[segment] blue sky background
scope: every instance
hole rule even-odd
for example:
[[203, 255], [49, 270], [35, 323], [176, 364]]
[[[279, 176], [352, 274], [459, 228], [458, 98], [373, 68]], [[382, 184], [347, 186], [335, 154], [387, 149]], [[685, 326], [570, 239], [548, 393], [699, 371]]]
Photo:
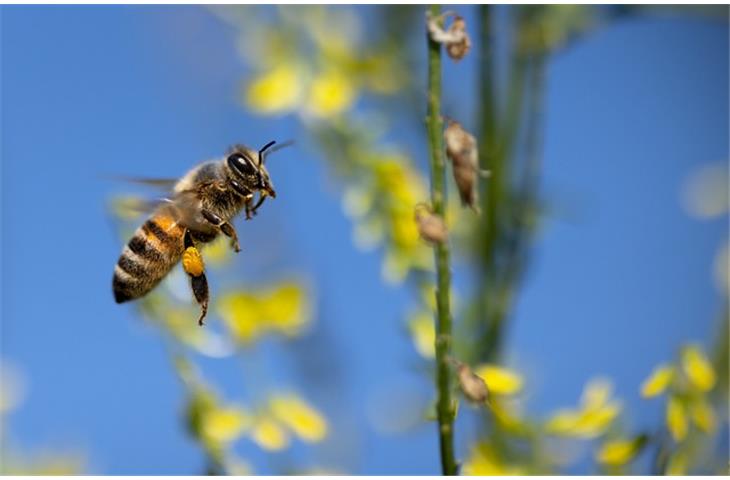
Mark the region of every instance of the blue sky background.
[[[139, 320], [133, 308], [114, 304], [110, 289], [111, 272], [122, 245], [105, 210], [110, 196], [125, 189], [102, 178], [109, 174], [168, 177], [182, 174], [196, 162], [219, 155], [233, 142], [260, 145], [271, 139], [297, 138], [296, 120], [248, 115], [236, 97], [247, 70], [234, 50], [235, 32], [202, 7], [117, 7], [2, 7], [2, 358], [22, 368], [30, 387], [23, 405], [8, 418], [14, 444], [26, 451], [81, 449], [89, 455], [91, 472], [113, 474], [188, 474], [202, 471], [203, 455], [181, 428], [182, 389], [173, 373], [159, 333]], [[680, 206], [680, 192], [685, 179], [703, 164], [728, 160], [728, 25], [722, 21], [661, 15], [623, 20], [600, 29], [550, 61], [548, 68], [543, 188], [548, 198], [567, 212], [546, 220], [516, 309], [506, 348], [508, 360], [527, 376], [529, 409], [540, 414], [575, 404], [586, 381], [597, 374], [613, 379], [635, 429], [659, 425], [663, 414], [658, 402], [640, 400], [637, 387], [656, 364], [671, 359], [683, 341], [710, 341], [723, 300], [712, 280], [712, 261], [727, 236], [727, 219], [703, 222], [690, 218]], [[368, 414], [392, 390], [430, 392], [429, 380], [413, 368], [420, 362], [405, 332], [402, 315], [410, 304], [410, 293], [382, 284], [379, 254], [359, 252], [351, 243], [351, 223], [342, 213], [337, 184], [315, 153], [297, 147], [280, 152], [270, 168], [279, 195], [253, 223], [238, 223], [245, 254], [234, 261], [248, 282], [260, 274], [273, 280], [293, 273], [311, 280], [318, 298], [314, 343], [326, 346], [314, 352], [301, 345], [259, 344], [258, 357], [276, 373], [270, 383], [293, 384], [326, 412], [335, 425], [335, 440], [313, 450], [296, 449], [269, 462], [251, 443], [236, 449], [263, 473], [276, 471], [274, 465], [310, 463], [361, 474], [438, 473], [435, 427], [429, 424], [404, 434], [386, 436], [374, 430]], [[257, 389], [242, 377], [249, 355], [240, 360], [200, 360], [206, 375], [233, 399]], [[450, 109], [470, 109], [474, 61], [467, 61], [445, 74]], [[463, 449], [473, 432], [465, 425], [458, 447]], [[312, 383], [303, 373], [315, 371], [321, 378]], [[425, 159], [423, 148], [411, 153]]]

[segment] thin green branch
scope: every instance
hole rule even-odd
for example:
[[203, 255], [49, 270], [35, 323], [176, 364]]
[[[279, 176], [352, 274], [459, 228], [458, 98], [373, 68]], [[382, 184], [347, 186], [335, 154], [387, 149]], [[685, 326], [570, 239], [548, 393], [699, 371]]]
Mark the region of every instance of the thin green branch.
[[[442, 472], [446, 475], [457, 475], [457, 466], [454, 455], [453, 436], [453, 426], [454, 414], [450, 390], [450, 367], [448, 362], [452, 339], [452, 326], [449, 301], [450, 287], [449, 250], [446, 242], [434, 245], [437, 280], [436, 297], [437, 308], [435, 349], [436, 353], [436, 384], [438, 393], [437, 410]], [[427, 125], [431, 173], [431, 203], [435, 214], [444, 217], [446, 199], [444, 150], [442, 140], [441, 97], [441, 45], [428, 37], [428, 88]], [[438, 17], [441, 9], [439, 5], [431, 5], [430, 12], [433, 18]]]

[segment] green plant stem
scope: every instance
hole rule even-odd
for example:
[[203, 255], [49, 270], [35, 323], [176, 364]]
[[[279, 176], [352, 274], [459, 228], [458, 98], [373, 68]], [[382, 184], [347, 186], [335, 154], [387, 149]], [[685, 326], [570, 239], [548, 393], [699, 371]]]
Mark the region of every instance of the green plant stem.
[[[449, 303], [450, 285], [449, 252], [448, 246], [445, 242], [434, 245], [437, 280], [436, 297], [437, 306], [435, 351], [436, 355], [436, 385], [438, 394], [437, 411], [442, 471], [444, 475], [457, 475], [457, 467], [454, 454], [453, 437], [453, 423], [454, 415], [450, 391], [450, 369], [448, 361], [452, 341], [450, 307]], [[442, 138], [441, 97], [441, 46], [428, 36], [428, 87], [427, 126], [430, 157], [431, 181], [431, 201], [434, 214], [444, 217], [446, 200], [444, 152]], [[431, 5], [430, 10], [432, 17], [437, 17], [441, 10], [439, 5]]]

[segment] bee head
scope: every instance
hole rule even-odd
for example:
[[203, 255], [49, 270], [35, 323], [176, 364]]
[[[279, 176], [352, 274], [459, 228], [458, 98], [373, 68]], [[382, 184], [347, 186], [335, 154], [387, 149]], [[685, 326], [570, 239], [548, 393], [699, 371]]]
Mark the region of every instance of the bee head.
[[238, 179], [248, 188], [253, 191], [258, 190], [264, 191], [268, 195], [272, 197], [276, 197], [276, 193], [270, 180], [268, 172], [264, 165], [264, 159], [263, 152], [276, 142], [272, 141], [257, 152], [242, 146], [235, 146], [232, 152], [228, 156], [226, 162], [233, 175]]

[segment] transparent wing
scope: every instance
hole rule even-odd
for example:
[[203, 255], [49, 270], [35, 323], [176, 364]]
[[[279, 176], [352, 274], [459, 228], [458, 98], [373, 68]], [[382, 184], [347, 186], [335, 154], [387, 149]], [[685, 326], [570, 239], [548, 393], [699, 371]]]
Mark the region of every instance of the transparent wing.
[[112, 176], [107, 178], [117, 181], [142, 185], [153, 187], [171, 192], [179, 179], [173, 178], [130, 177], [124, 176]]

